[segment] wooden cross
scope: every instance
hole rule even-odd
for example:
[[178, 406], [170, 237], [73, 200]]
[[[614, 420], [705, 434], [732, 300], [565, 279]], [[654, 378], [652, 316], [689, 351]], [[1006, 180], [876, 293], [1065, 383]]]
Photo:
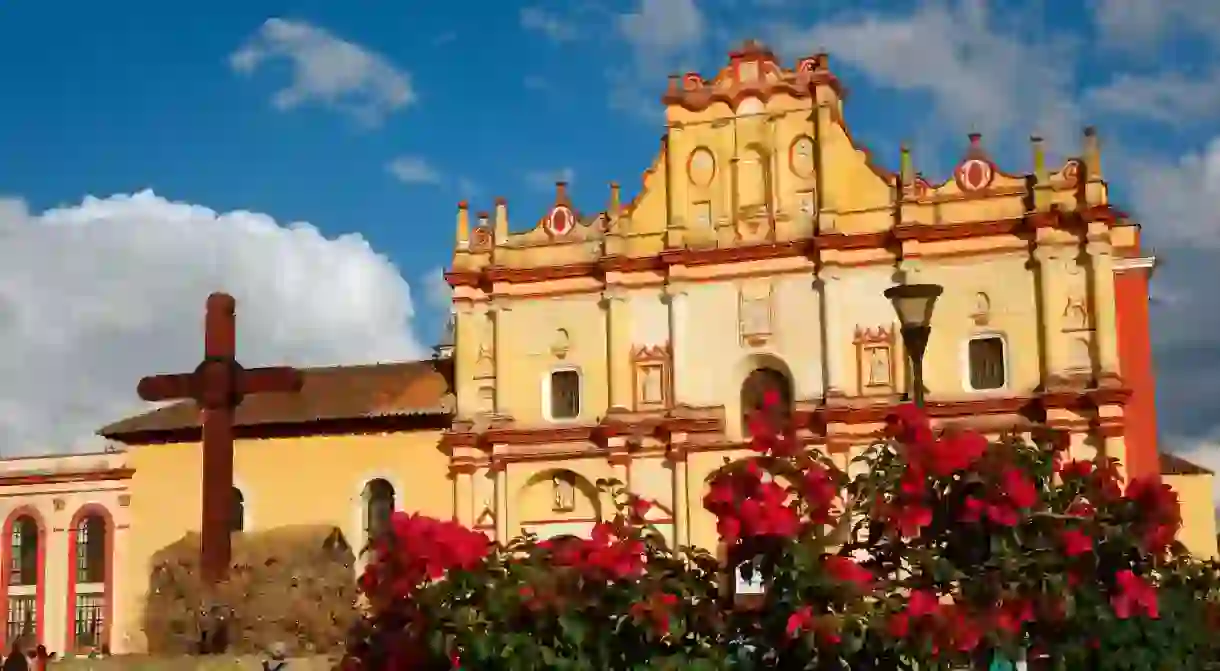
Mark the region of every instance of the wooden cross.
[[234, 419], [236, 409], [247, 394], [299, 391], [303, 384], [302, 372], [290, 367], [273, 367], [244, 370], [235, 358], [235, 298], [223, 293], [213, 293], [208, 297], [206, 305], [204, 359], [192, 373], [159, 375], [142, 378], [136, 391], [143, 400], [153, 402], [184, 399], [193, 399], [201, 410], [203, 458], [201, 564], [204, 580], [215, 583], [227, 578], [231, 557]]

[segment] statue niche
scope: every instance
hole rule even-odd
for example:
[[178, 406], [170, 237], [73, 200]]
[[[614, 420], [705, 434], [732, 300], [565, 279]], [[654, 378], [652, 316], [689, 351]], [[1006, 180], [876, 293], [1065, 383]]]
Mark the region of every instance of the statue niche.
[[740, 393], [743, 435], [749, 436], [750, 418], [752, 414], [765, 408], [765, 401], [770, 394], [778, 397], [778, 419], [782, 425], [786, 425], [791, 418], [793, 399], [793, 389], [790, 381], [785, 374], [772, 368], [760, 367], [752, 371], [743, 382]]
[[770, 182], [767, 158], [764, 152], [756, 146], [750, 146], [743, 151], [737, 162], [737, 190], [739, 210], [743, 218], [751, 218], [768, 212]]

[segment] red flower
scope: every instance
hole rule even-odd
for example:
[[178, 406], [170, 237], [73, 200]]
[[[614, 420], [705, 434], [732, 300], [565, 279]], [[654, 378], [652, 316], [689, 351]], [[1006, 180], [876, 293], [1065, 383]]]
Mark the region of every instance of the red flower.
[[1117, 592], [1111, 596], [1111, 604], [1118, 619], [1127, 619], [1142, 612], [1148, 617], [1154, 619], [1159, 618], [1159, 608], [1156, 589], [1148, 581], [1129, 570], [1121, 570], [1116, 575], [1116, 584]]
[[1158, 476], [1148, 478], [1135, 478], [1128, 484], [1125, 497], [1135, 503], [1140, 515], [1136, 528], [1141, 537], [1141, 543], [1148, 552], [1156, 554], [1163, 553], [1171, 546], [1182, 523], [1178, 496], [1169, 485], [1163, 483]]
[[935, 593], [925, 590], [912, 590], [908, 598], [906, 612], [910, 617], [917, 618], [925, 617], [936, 613], [940, 606], [939, 600]]
[[813, 630], [815, 623], [815, 619], [811, 607], [807, 606], [801, 606], [788, 617], [786, 628], [787, 635], [791, 638], [795, 638], [805, 631]]
[[1091, 538], [1078, 529], [1072, 528], [1067, 528], [1062, 531], [1060, 535], [1060, 542], [1062, 543], [1066, 556], [1073, 557], [1092, 552], [1093, 550], [1093, 542]]
[[1037, 490], [1034, 484], [1023, 471], [1014, 467], [1008, 467], [1001, 473], [1001, 486], [1009, 501], [1018, 508], [1029, 508], [1037, 504]]
[[1082, 460], [1074, 460], [1063, 464], [1057, 469], [1062, 478], [1065, 482], [1076, 479], [1083, 479], [1088, 477], [1093, 471], [1094, 465], [1092, 461]]
[[921, 448], [931, 444], [934, 439], [929, 420], [922, 410], [910, 403], [898, 405], [887, 418], [887, 433], [904, 445], [915, 448]]
[[918, 536], [923, 528], [931, 524], [933, 517], [931, 509], [921, 504], [910, 504], [896, 507], [890, 518], [891, 522], [896, 526], [903, 537], [908, 538]]
[[870, 589], [874, 580], [874, 576], [871, 571], [861, 566], [853, 560], [847, 557], [832, 554], [824, 559], [824, 567], [828, 574], [837, 581], [848, 583], [865, 590]]
[[909, 634], [910, 626], [910, 616], [905, 612], [899, 612], [891, 615], [887, 622], [887, 630], [890, 636], [897, 638], [904, 638]]

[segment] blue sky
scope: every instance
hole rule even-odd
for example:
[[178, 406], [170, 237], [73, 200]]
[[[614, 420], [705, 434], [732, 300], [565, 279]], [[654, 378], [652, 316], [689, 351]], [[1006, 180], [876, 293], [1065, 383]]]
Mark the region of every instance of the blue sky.
[[[434, 337], [441, 316], [434, 284], [451, 248], [455, 203], [467, 197], [477, 211], [506, 196], [515, 228], [529, 227], [549, 203], [555, 177], [567, 174], [577, 206], [590, 212], [603, 208], [612, 179], [632, 195], [663, 134], [659, 96], [671, 71], [719, 69], [729, 48], [752, 36], [770, 43], [786, 62], [824, 48], [850, 91], [847, 122], [883, 163], [896, 166], [899, 141], [912, 142], [918, 167], [930, 176], [946, 177], [972, 130], [1011, 172], [1029, 170], [1028, 135], [1043, 133], [1059, 157], [1076, 153], [1083, 124], [1100, 127], [1114, 199], [1143, 222], [1150, 242], [1167, 261], [1157, 276], [1156, 337], [1166, 431], [1187, 450], [1208, 450], [1220, 427], [1199, 395], [1220, 395], [1220, 383], [1199, 372], [1220, 361], [1220, 316], [1205, 289], [1220, 281], [1214, 258], [1220, 234], [1220, 102], [1220, 4], [1210, 0], [1088, 0], [1078, 3], [959, 0], [835, 3], [819, 0], [571, 0], [567, 2], [363, 3], [215, 1], [202, 8], [132, 0], [125, 2], [0, 2], [0, 198], [24, 230], [56, 231], [39, 247], [53, 258], [35, 263], [24, 246], [25, 276], [0, 268], [0, 297], [34, 315], [33, 291], [39, 306], [75, 305], [81, 287], [110, 286], [82, 270], [71, 273], [77, 286], [47, 276], [70, 239], [84, 267], [105, 266], [87, 251], [103, 244], [115, 257], [104, 277], [122, 270], [142, 282], [139, 303], [163, 305], [153, 292], [194, 285], [169, 273], [214, 283], [218, 271], [261, 279], [231, 280], [262, 311], [320, 303], [307, 293], [341, 275], [352, 298], [346, 326], [287, 334], [269, 318], [251, 328], [255, 357], [358, 360], [368, 351], [414, 355]], [[173, 332], [150, 316], [119, 318], [122, 297], [96, 294], [109, 308], [103, 324], [62, 336], [75, 361], [96, 357], [97, 330], [151, 343]], [[290, 287], [237, 244], [248, 233], [288, 257], [299, 249], [315, 250]], [[218, 214], [239, 211], [232, 242], [209, 247], [204, 234]], [[410, 284], [412, 300], [364, 281], [396, 270]], [[97, 376], [99, 389], [124, 389], [133, 371], [118, 365]], [[149, 351], [141, 352], [158, 365], [189, 365], [193, 350]], [[151, 188], [158, 198], [82, 205], [82, 198], [131, 194]], [[179, 236], [152, 229], [167, 216], [201, 221]], [[365, 328], [406, 329], [397, 341], [351, 335]], [[172, 264], [155, 256], [152, 241], [180, 246]], [[51, 225], [60, 218], [81, 220], [89, 235]], [[284, 228], [299, 220], [313, 224], [317, 237]], [[355, 233], [369, 244], [361, 250], [335, 237]], [[30, 398], [0, 389], [0, 401], [27, 404]], [[95, 414], [117, 406], [80, 400]], [[214, 210], [171, 210], [170, 201]]]

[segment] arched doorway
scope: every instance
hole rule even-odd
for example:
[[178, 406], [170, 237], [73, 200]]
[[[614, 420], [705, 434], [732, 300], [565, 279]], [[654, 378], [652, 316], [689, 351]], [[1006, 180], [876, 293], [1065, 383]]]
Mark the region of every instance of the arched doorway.
[[782, 427], [786, 427], [791, 419], [793, 399], [792, 386], [788, 377], [784, 373], [769, 367], [759, 367], [750, 372], [743, 381], [740, 391], [740, 403], [743, 435], [747, 437], [750, 435], [749, 425], [751, 416], [765, 408], [767, 398], [772, 395], [778, 399], [778, 403], [770, 409], [774, 413], [773, 417]]
[[363, 514], [365, 543], [370, 542], [388, 531], [390, 527], [391, 518], [395, 508], [395, 489], [386, 479], [378, 478], [369, 481], [364, 488], [363, 499]]

